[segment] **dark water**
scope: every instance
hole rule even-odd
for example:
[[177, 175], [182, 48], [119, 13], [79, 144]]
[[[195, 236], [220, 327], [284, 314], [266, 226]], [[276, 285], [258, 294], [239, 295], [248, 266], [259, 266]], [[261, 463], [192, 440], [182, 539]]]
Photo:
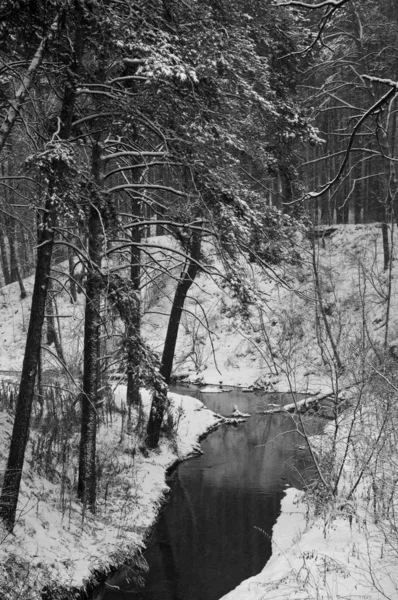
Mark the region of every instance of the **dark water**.
[[[182, 463], [171, 477], [172, 494], [169, 502], [163, 510], [149, 543], [145, 555], [150, 567], [144, 591], [138, 592], [125, 581], [129, 571], [117, 573], [109, 583], [121, 590], [109, 589], [100, 597], [106, 600], [138, 599], [147, 600], [217, 600], [235, 587], [243, 580], [261, 571], [271, 554], [271, 531], [280, 511], [280, 504], [286, 486], [302, 487], [303, 481], [312, 476], [308, 454], [302, 449], [303, 441], [292, 418], [282, 414], [258, 415], [256, 410], [269, 402], [284, 403], [291, 401], [287, 395], [259, 396], [236, 391], [218, 394], [198, 394], [184, 388], [173, 391], [199, 396], [210, 409], [228, 415], [236, 404], [242, 412], [252, 413], [252, 417], [237, 427], [223, 425], [202, 442], [203, 456]], [[307, 423], [312, 432], [319, 429], [319, 424], [315, 421]]]

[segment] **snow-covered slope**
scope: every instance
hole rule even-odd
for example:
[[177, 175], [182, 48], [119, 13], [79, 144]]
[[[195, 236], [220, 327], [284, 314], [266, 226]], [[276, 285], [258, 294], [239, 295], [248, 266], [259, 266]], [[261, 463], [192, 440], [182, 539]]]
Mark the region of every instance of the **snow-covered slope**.
[[[191, 290], [186, 305], [188, 312], [183, 317], [179, 333], [174, 369], [176, 374], [191, 381], [247, 387], [254, 384], [285, 391], [291, 388], [302, 391], [327, 389], [334, 384], [331, 368], [333, 355], [316, 299], [311, 245], [307, 239], [302, 239], [298, 246], [299, 259], [293, 264], [282, 265], [264, 273], [255, 265], [242, 263], [242, 276], [257, 299], [249, 307], [247, 318], [242, 318], [242, 310], [230, 290], [219, 278], [200, 274]], [[339, 226], [330, 236], [317, 240], [315, 251], [317, 268], [324, 307], [340, 358], [347, 372], [355, 368], [353, 346], [360, 344], [366, 328], [367, 342], [381, 347], [384, 343], [389, 281], [389, 271], [384, 271], [381, 227], [375, 224]], [[149, 311], [144, 318], [144, 335], [154, 348], [162, 350], [172, 290], [157, 303], [153, 314]], [[392, 269], [388, 332], [388, 344], [393, 346], [398, 336], [398, 303], [396, 265], [394, 258]]]
[[[298, 248], [300, 259], [294, 264], [283, 265], [264, 273], [255, 265], [242, 262], [242, 277], [255, 296], [255, 300], [249, 307], [247, 318], [243, 318], [241, 309], [229, 286], [219, 277], [201, 273], [190, 290], [180, 328], [173, 373], [190, 381], [246, 387], [255, 384], [283, 389], [311, 390], [330, 382], [331, 348], [324, 331], [316, 301], [311, 247], [308, 240], [302, 240]], [[323, 302], [343, 364], [352, 361], [352, 347], [361, 337], [365, 317], [367, 332], [374, 344], [384, 344], [389, 272], [383, 270], [383, 258], [381, 228], [376, 224], [339, 226], [331, 236], [318, 241], [316, 252]], [[22, 364], [24, 345], [30, 309], [30, 297], [20, 301], [18, 287], [15, 283], [0, 289], [0, 370], [19, 370]], [[151, 291], [144, 290], [143, 336], [155, 350], [162, 351], [175, 281], [164, 277]], [[56, 299], [63, 344], [67, 362], [73, 372], [81, 370], [83, 323], [83, 295], [79, 296], [78, 305], [72, 305], [66, 293], [59, 293]], [[398, 320], [396, 264], [394, 258], [391, 282], [391, 304], [389, 308], [388, 344], [393, 346], [398, 336]], [[59, 369], [52, 347], [42, 354], [46, 369]], [[154, 245], [169, 244], [167, 240], [155, 238]], [[28, 292], [32, 291], [32, 277], [25, 281]]]

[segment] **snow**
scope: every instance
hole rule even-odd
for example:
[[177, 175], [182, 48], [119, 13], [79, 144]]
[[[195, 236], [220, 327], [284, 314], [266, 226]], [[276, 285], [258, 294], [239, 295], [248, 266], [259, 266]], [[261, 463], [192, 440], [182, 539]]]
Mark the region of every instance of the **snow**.
[[396, 599], [398, 595], [398, 575], [396, 549], [389, 547], [378, 529], [367, 521], [365, 516], [354, 518], [348, 514], [341, 516], [336, 514], [327, 521], [308, 512], [308, 506], [304, 499], [304, 493], [290, 488], [282, 501], [281, 514], [273, 528], [272, 549], [272, 556], [261, 573], [242, 582], [235, 590], [223, 596], [223, 600], [255, 600], [276, 598], [280, 600], [304, 600], [315, 598], [320, 600], [343, 599], [356, 599], [379, 600], [383, 598]]
[[[98, 437], [98, 456], [103, 465], [113, 465], [115, 469], [108, 492], [109, 498], [100, 495], [96, 516], [82, 511], [82, 507], [73, 496], [66, 499], [66, 506], [62, 506], [58, 486], [39, 475], [33, 467], [29, 445], [23, 476], [16, 523], [12, 537], [0, 528], [0, 583], [7, 581], [7, 569], [10, 563], [23, 565], [35, 574], [29, 598], [40, 598], [40, 588], [46, 585], [71, 587], [84, 585], [96, 570], [106, 571], [143, 547], [145, 535], [155, 520], [168, 488], [165, 479], [166, 470], [174, 463], [201, 451], [198, 442], [200, 436], [220, 422], [220, 418], [204, 407], [203, 403], [193, 398], [170, 393], [171, 408], [176, 424], [176, 430], [173, 440], [163, 438], [158, 450], [144, 457], [134, 446], [134, 436], [126, 434], [121, 436], [122, 416], [114, 414], [112, 426], [101, 425]], [[4, 433], [0, 443], [0, 458], [5, 459], [11, 428], [11, 417], [5, 412], [0, 412], [0, 427]], [[119, 386], [116, 392], [117, 403], [122, 401], [126, 394], [126, 386]], [[144, 407], [148, 413], [150, 403], [150, 394], [143, 389]], [[2, 597], [6, 600], [9, 596], [5, 593]]]
[[236, 405], [234, 405], [233, 410], [231, 414], [231, 417], [236, 418], [247, 418], [251, 416], [249, 413], [245, 413], [240, 411]]
[[[261, 573], [250, 578], [224, 596], [223, 600], [255, 600], [276, 598], [280, 600], [329, 599], [350, 599], [363, 598], [374, 600], [398, 598], [398, 560], [394, 520], [375, 506], [374, 485], [387, 485], [389, 480], [382, 477], [384, 472], [396, 468], [396, 456], [387, 453], [387, 459], [391, 464], [384, 466], [382, 453], [374, 466], [376, 477], [365, 475], [349, 501], [345, 500], [358, 474], [354, 466], [364, 460], [350, 449], [344, 465], [336, 499], [320, 499], [318, 504], [297, 490], [288, 489], [282, 503], [281, 514], [273, 529], [272, 556]], [[345, 361], [355, 373], [356, 361], [360, 354], [356, 350], [363, 342], [359, 334], [363, 319], [366, 318], [369, 338], [374, 347], [380, 347], [384, 342], [385, 309], [381, 300], [387, 276], [382, 267], [380, 229], [376, 226], [347, 226], [340, 228], [326, 243], [326, 251], [319, 253], [324, 267], [329, 269], [330, 279], [324, 282], [326, 296], [336, 308], [336, 318], [341, 319], [341, 329], [345, 334], [340, 347]], [[323, 395], [329, 392], [333, 383], [333, 373], [322, 373], [312, 347], [310, 323], [302, 339], [304, 344], [299, 344], [292, 358], [298, 362], [297, 350], [300, 346], [305, 357], [305, 344], [308, 357], [314, 366], [299, 367], [287, 378], [298, 383], [295, 388]], [[338, 420], [338, 431], [331, 422], [325, 429], [325, 435], [312, 440], [313, 448], [322, 454], [322, 446], [330, 446], [335, 438], [337, 465], [345, 450], [353, 411], [347, 410]], [[371, 446], [377, 421], [377, 396], [370, 398], [370, 409], [365, 409], [360, 423], [355, 426], [352, 433], [358, 437], [357, 451], [366, 454], [367, 446]], [[392, 300], [389, 347], [393, 347], [398, 327], [396, 263], [393, 259]], [[366, 276], [366, 305], [361, 307], [358, 301], [359, 273]], [[359, 391], [354, 389], [345, 392], [342, 396], [356, 400]], [[311, 386], [303, 385], [307, 368], [310, 372]], [[396, 493], [390, 499], [396, 507]], [[285, 405], [284, 409], [289, 410], [293, 406]]]
[[[15, 535], [0, 534], [0, 577], [14, 583], [33, 567], [32, 588], [36, 592], [43, 582], [69, 586], [80, 585], [88, 580], [92, 572], [121, 562], [124, 556], [143, 546], [146, 533], [154, 521], [167, 491], [165, 471], [174, 462], [199, 451], [199, 437], [221, 420], [193, 398], [172, 395], [175, 438], [163, 437], [159, 451], [144, 455], [137, 446], [137, 437], [122, 429], [125, 388], [119, 385], [115, 391], [115, 413], [112, 424], [101, 426], [98, 440], [99, 456], [109, 471], [110, 491], [107, 500], [103, 488], [97, 516], [82, 513], [80, 505], [72, 495], [60, 501], [59, 486], [37, 473], [31, 462], [33, 434], [28, 448]], [[184, 315], [177, 346], [175, 373], [185, 381], [205, 385], [203, 391], [217, 393], [235, 385], [245, 391], [249, 388], [323, 395], [333, 392], [337, 375], [330, 367], [330, 361], [322, 359], [315, 326], [315, 302], [309, 245], [303, 241], [300, 250], [302, 263], [279, 268], [267, 278], [261, 276], [255, 266], [246, 266], [253, 289], [262, 301], [252, 305], [249, 319], [242, 319], [237, 302], [215, 277], [202, 273], [191, 289], [187, 304], [190, 314]], [[317, 508], [304, 493], [289, 488], [282, 503], [282, 511], [273, 531], [273, 555], [262, 572], [244, 582], [225, 596], [228, 600], [366, 598], [372, 600], [398, 597], [398, 563], [396, 549], [389, 544], [388, 525], [382, 518], [377, 522], [371, 508], [371, 483], [365, 480], [357, 489], [351, 504], [344, 503], [344, 486], [350, 482], [352, 465], [361, 457], [347, 457], [338, 498]], [[381, 231], [378, 225], [358, 226], [342, 226], [320, 246], [319, 255], [323, 294], [346, 370], [341, 377], [343, 387], [351, 385], [360, 367], [360, 354], [357, 350], [363, 345], [362, 324], [366, 318], [370, 343], [378, 349], [384, 342], [385, 307], [381, 291], [387, 287], [387, 275], [383, 270]], [[29, 298], [20, 301], [17, 283], [0, 290], [0, 370], [11, 372], [21, 368], [32, 287], [32, 278], [25, 281]], [[160, 350], [163, 342], [172, 293], [172, 283], [165, 280], [160, 297], [145, 296], [146, 311], [142, 318], [144, 335], [155, 350]], [[77, 379], [82, 351], [82, 305], [72, 306], [61, 294], [58, 299], [64, 348]], [[394, 259], [388, 347], [393, 348], [398, 338], [398, 289], [397, 264]], [[7, 411], [0, 411], [0, 458], [4, 462], [12, 423]], [[341, 440], [346, 434], [350, 414], [348, 410], [339, 421]], [[335, 432], [329, 424], [326, 436], [314, 441], [320, 447], [333, 437]], [[47, 370], [57, 367], [53, 357], [44, 354]], [[19, 565], [21, 577], [12, 576], [11, 564]], [[359, 285], [366, 296], [366, 305], [361, 305]], [[348, 393], [348, 398], [356, 398], [357, 391], [354, 386]], [[330, 347], [324, 343], [324, 357], [330, 358]], [[153, 239], [153, 247], [161, 246], [165, 240]], [[145, 407], [148, 411], [149, 394], [144, 392]]]

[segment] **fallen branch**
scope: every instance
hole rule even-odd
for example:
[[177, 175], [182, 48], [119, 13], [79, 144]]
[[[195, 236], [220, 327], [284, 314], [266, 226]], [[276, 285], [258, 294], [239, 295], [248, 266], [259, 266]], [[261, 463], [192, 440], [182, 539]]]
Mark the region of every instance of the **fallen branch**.
[[298, 401], [277, 407], [274, 404], [271, 409], [260, 411], [260, 414], [285, 413], [304, 412], [316, 406], [321, 402], [329, 398], [334, 398], [334, 406], [339, 406], [347, 398], [340, 398], [340, 395], [344, 392], [358, 385], [358, 381], [341, 389], [337, 397], [334, 391], [322, 394], [310, 395]]

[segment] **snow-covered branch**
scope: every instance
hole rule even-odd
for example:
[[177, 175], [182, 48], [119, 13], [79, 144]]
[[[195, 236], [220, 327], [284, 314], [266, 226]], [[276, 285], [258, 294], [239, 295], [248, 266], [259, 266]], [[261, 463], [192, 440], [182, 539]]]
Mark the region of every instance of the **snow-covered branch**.
[[116, 192], [121, 192], [127, 190], [160, 190], [169, 192], [181, 197], [186, 197], [186, 193], [171, 187], [162, 185], [142, 183], [132, 184], [133, 183], [124, 184], [107, 189], [106, 193], [110, 194]]
[[147, 151], [141, 150], [143, 151], [123, 151], [117, 152], [110, 154], [106, 154], [101, 156], [101, 160], [104, 162], [118, 158], [130, 156], [131, 157], [147, 157], [145, 156], [154, 157], [163, 157], [167, 156], [167, 152], [163, 151]]
[[309, 3], [298, 0], [289, 0], [286, 2], [278, 2], [277, 5], [280, 6], [296, 6], [302, 8], [313, 9], [317, 9], [329, 7], [335, 9], [339, 8], [351, 0], [325, 0], [321, 2], [314, 4]]
[[47, 45], [51, 40], [58, 29], [59, 23], [59, 16], [58, 13], [47, 35], [43, 37], [34, 55], [27, 71], [15, 96], [15, 98], [7, 112], [0, 129], [0, 152], [1, 152], [6, 142], [14, 124], [25, 101], [36, 74], [42, 63]]
[[348, 162], [352, 150], [356, 135], [362, 125], [367, 119], [367, 118], [376, 113], [396, 95], [398, 90], [396, 87], [392, 87], [389, 91], [376, 101], [362, 116], [356, 123], [353, 128], [343, 159], [337, 172], [333, 179], [328, 182], [319, 192], [310, 192], [308, 195], [309, 198], [316, 198], [321, 196], [325, 193], [338, 181], [344, 170]]
[[395, 81], [390, 79], [382, 78], [365, 74], [361, 76], [363, 77], [362, 78], [370, 81], [387, 85], [395, 89], [398, 93], [398, 81]]

